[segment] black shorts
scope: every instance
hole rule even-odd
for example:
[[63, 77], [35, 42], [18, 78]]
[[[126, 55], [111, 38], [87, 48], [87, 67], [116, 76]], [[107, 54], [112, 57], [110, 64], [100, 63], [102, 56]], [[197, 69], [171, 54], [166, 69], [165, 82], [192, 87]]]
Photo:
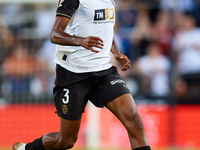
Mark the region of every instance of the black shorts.
[[122, 95], [130, 92], [121, 77], [118, 73], [116, 67], [112, 67], [106, 70], [96, 72], [82, 73], [74, 73], [67, 70], [59, 65], [56, 65], [56, 75], [55, 86], [53, 91], [54, 95], [54, 103], [56, 107], [58, 116], [68, 120], [77, 120], [81, 119], [81, 117], [88, 100], [92, 102], [96, 107], [102, 107], [104, 106], [116, 98]]

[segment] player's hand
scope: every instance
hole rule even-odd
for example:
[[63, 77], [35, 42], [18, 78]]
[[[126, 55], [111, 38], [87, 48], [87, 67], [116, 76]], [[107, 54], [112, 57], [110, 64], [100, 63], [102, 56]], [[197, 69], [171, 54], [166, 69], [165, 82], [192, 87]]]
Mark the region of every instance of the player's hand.
[[90, 51], [97, 52], [98, 54], [99, 51], [98, 50], [94, 50], [93, 46], [94, 47], [98, 47], [97, 48], [103, 49], [104, 43], [103, 45], [103, 40], [101, 38], [92, 36], [88, 36], [90, 37], [86, 37], [82, 38], [81, 42], [81, 46], [82, 46], [87, 49], [92, 50]]
[[123, 54], [119, 53], [120, 54], [114, 54], [115, 59], [124, 66], [120, 69], [123, 71], [125, 71], [129, 69], [130, 68], [131, 68], [130, 62], [131, 63], [127, 56]]

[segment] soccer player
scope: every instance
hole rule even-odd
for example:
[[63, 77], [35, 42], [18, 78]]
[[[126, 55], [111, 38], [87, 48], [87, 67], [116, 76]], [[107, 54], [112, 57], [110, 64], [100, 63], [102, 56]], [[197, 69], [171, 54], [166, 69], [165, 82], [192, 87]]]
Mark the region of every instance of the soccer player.
[[62, 150], [72, 148], [77, 139], [81, 120], [81, 116], [89, 99], [96, 107], [105, 107], [111, 111], [122, 123], [126, 129], [130, 140], [131, 148], [134, 150], [150, 150], [144, 130], [141, 118], [137, 111], [136, 105], [125, 83], [118, 73], [116, 67], [112, 66], [111, 61], [112, 54], [114, 55], [115, 59], [124, 65], [121, 69], [125, 71], [131, 67], [129, 59], [124, 55], [119, 52], [113, 38], [113, 29], [115, 22], [115, 17], [114, 0], [61, 0], [57, 9], [56, 19], [50, 36], [51, 42], [57, 44], [55, 58], [54, 62], [57, 64], [56, 69], [56, 75], [54, 91], [54, 103], [56, 107], [58, 116], [60, 117], [60, 131], [46, 134], [30, 143], [26, 143], [18, 142], [13, 145], [13, 150]]

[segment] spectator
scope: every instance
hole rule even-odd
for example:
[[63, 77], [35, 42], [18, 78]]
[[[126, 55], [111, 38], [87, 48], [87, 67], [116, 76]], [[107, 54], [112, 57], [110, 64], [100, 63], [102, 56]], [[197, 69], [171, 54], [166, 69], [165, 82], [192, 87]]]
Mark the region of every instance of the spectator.
[[13, 35], [12, 31], [10, 29], [7, 25], [6, 22], [3, 17], [0, 17], [0, 64], [2, 64], [5, 58], [8, 56], [15, 45], [19, 42], [17, 37]]
[[191, 11], [195, 8], [195, 4], [194, 0], [161, 0], [161, 8], [164, 10], [170, 10], [177, 11], [186, 12]]
[[199, 26], [200, 24], [200, 12], [199, 8], [200, 8], [199, 4], [199, 0], [161, 0], [161, 9], [165, 10], [166, 11], [172, 11], [176, 13], [184, 13], [186, 12], [191, 15], [195, 18]]
[[[36, 29], [38, 36], [39, 36], [43, 38], [45, 38], [49, 37], [54, 21], [54, 19], [56, 18], [52, 17], [55, 12], [54, 13], [55, 9], [56, 8], [52, 8], [52, 5], [42, 4], [37, 4], [39, 5], [35, 5], [35, 9], [36, 13], [35, 14], [37, 30]], [[56, 4], [55, 6], [57, 6]]]
[[177, 72], [179, 76], [178, 79], [179, 79], [175, 84], [176, 90], [181, 80], [182, 83], [186, 82], [187, 90], [184, 98], [189, 97], [193, 99], [195, 98], [193, 97], [199, 97], [200, 79], [199, 77], [200, 75], [200, 29], [196, 27], [196, 23], [194, 18], [192, 16], [188, 15], [183, 15], [180, 24], [181, 25], [178, 30], [175, 37], [174, 42], [174, 50], [176, 57], [175, 65], [176, 67]]
[[26, 102], [23, 100], [26, 100], [26, 96], [28, 96], [30, 89], [31, 78], [34, 73], [34, 69], [38, 69], [35, 66], [35, 61], [33, 57], [28, 55], [27, 53], [27, 49], [22, 46], [19, 46], [14, 49], [10, 56], [6, 58], [5, 62], [3, 64], [3, 71], [6, 78], [7, 83], [9, 84], [8, 86], [10, 87], [10, 91], [9, 95], [10, 95], [13, 97], [9, 100], [12, 102]]
[[181, 74], [196, 73], [200, 72], [200, 29], [196, 27], [195, 20], [192, 16], [186, 15], [185, 14], [182, 18], [181, 25], [183, 26], [180, 26], [176, 34], [174, 41], [174, 50], [177, 54], [177, 58], [176, 65], [178, 73]]
[[158, 16], [156, 21], [151, 31], [151, 38], [152, 38], [156, 41], [157, 41], [160, 46], [161, 46], [162, 50], [162, 54], [166, 55], [166, 56], [170, 57], [171, 49], [171, 40], [173, 36], [173, 32], [170, 25], [170, 17], [168, 12], [167, 12], [162, 11], [158, 13]]
[[37, 61], [39, 64], [41, 69], [38, 71], [31, 85], [31, 91], [33, 95], [34, 95], [36, 99], [40, 99], [44, 98], [47, 100], [49, 97], [52, 98], [52, 90], [54, 86], [55, 74], [55, 63], [53, 62], [54, 58], [54, 53], [55, 47], [50, 41], [50, 39], [47, 39], [43, 44], [43, 45], [36, 55]]
[[151, 22], [148, 15], [149, 14], [148, 7], [147, 9], [145, 5], [139, 5], [138, 10], [138, 14], [135, 27], [134, 28], [132, 31], [131, 36], [130, 35], [131, 42], [134, 46], [135, 48], [132, 52], [134, 56], [133, 58], [135, 59], [136, 58], [142, 56], [146, 54], [146, 48], [150, 42], [151, 40], [151, 33], [150, 35], [151, 27]]
[[138, 60], [136, 65], [138, 73], [141, 77], [141, 83], [143, 95], [144, 94], [152, 96], [167, 96], [167, 93], [168, 95], [170, 90], [169, 87], [169, 78], [168, 74], [170, 69], [170, 62], [167, 57], [162, 54], [161, 51], [162, 51], [160, 46], [156, 43], [152, 43], [147, 49], [147, 55], [143, 56], [140, 58]]
[[133, 5], [131, 5], [131, 1], [129, 0], [125, 0], [123, 1], [119, 1], [120, 5], [120, 8], [119, 6], [117, 15], [118, 23], [118, 27], [125, 28], [130, 28], [134, 27], [136, 19], [136, 15], [137, 15], [135, 10], [133, 9]]
[[126, 0], [122, 1], [118, 1], [118, 2], [120, 6], [117, 11], [117, 30], [117, 34], [121, 36], [121, 38], [123, 45], [124, 54], [128, 56], [130, 59], [131, 55], [131, 52], [133, 48], [131, 43], [130, 40], [130, 34], [132, 30], [135, 25], [136, 20], [137, 16], [137, 12], [133, 7], [131, 0]]

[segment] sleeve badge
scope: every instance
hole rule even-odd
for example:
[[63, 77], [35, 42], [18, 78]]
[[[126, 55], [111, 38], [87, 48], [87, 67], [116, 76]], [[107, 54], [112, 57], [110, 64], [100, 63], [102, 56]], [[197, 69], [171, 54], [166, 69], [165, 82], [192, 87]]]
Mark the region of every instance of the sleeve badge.
[[63, 2], [66, 0], [60, 0], [58, 8], [59, 7], [61, 7]]

